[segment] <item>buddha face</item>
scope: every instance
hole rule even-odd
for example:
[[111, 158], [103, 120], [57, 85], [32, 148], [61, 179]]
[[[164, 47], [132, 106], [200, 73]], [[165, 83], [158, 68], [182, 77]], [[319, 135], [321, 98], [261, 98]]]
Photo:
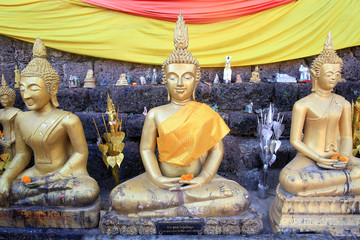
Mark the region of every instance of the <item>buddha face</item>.
[[320, 68], [320, 72], [318, 80], [317, 78], [319, 88], [325, 90], [333, 90], [333, 89], [336, 85], [340, 79], [341, 75], [341, 68], [340, 64], [323, 64]]
[[21, 77], [20, 84], [20, 90], [21, 96], [26, 106], [29, 110], [36, 111], [41, 111], [46, 106], [50, 104], [51, 104], [51, 97], [50, 93], [48, 93], [45, 83], [41, 78], [37, 77]]
[[11, 106], [10, 97], [7, 95], [2, 95], [0, 98], [1, 105], [5, 108]]
[[176, 101], [182, 101], [190, 99], [197, 85], [196, 78], [196, 69], [197, 71], [196, 65], [192, 64], [170, 64], [165, 67], [166, 77], [166, 86], [172, 99]]

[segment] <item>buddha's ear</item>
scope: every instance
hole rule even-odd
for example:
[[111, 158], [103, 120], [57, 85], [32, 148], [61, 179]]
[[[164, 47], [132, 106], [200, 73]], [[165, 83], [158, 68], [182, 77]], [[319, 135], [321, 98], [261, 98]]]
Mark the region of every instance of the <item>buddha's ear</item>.
[[316, 72], [312, 69], [310, 69], [310, 73], [312, 82], [312, 88], [311, 90], [312, 92], [316, 91], [317, 87], [317, 79]]
[[60, 83], [56, 82], [52, 84], [50, 91], [51, 99], [51, 103], [54, 105], [52, 106], [58, 107], [59, 105], [58, 101], [57, 100], [57, 95], [59, 84]]

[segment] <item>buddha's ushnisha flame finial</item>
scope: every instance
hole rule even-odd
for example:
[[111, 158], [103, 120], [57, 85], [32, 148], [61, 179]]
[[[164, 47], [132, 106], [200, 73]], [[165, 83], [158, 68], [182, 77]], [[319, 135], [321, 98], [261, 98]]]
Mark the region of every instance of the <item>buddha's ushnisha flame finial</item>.
[[329, 32], [326, 39], [324, 46], [324, 48], [322, 49], [327, 50], [333, 50], [333, 42], [331, 32], [330, 30]]
[[7, 86], [7, 84], [4, 76], [2, 73], [2, 86], [5, 86], [3, 87]]
[[46, 50], [44, 43], [42, 42], [40, 38], [37, 38], [34, 44], [33, 49], [33, 57], [36, 58], [45, 58], [47, 57]]
[[175, 28], [174, 35], [174, 41], [175, 49], [187, 49], [188, 45], [188, 29], [185, 25], [185, 20], [184, 22], [183, 17], [180, 10], [180, 15], [179, 13], [177, 24]]
[[166, 82], [166, 74], [165, 69], [167, 65], [172, 64], [193, 64], [197, 67], [196, 74], [196, 81], [199, 82], [201, 77], [200, 70], [200, 65], [197, 59], [194, 58], [191, 53], [187, 48], [188, 48], [189, 39], [188, 38], [188, 29], [185, 25], [185, 22], [182, 15], [180, 10], [180, 12], [176, 26], [174, 30], [174, 40], [175, 50], [173, 50], [169, 57], [164, 62], [162, 66], [163, 80], [164, 85]]

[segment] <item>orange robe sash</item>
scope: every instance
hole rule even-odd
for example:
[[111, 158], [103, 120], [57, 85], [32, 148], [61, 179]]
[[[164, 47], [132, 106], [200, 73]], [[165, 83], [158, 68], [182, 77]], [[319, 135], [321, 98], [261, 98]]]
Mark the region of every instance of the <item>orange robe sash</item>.
[[159, 154], [159, 161], [166, 162], [173, 165], [182, 166], [188, 166], [195, 160], [208, 151], [224, 137], [228, 134], [230, 130], [219, 114], [205, 104], [193, 101], [191, 101], [184, 106], [183, 108], [160, 124], [158, 128], [159, 136], [157, 139], [157, 143]]

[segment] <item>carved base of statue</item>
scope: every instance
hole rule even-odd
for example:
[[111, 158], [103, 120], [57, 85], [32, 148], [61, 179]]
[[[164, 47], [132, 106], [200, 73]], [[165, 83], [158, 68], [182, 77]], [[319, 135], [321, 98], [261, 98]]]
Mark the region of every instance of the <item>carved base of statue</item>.
[[102, 233], [106, 234], [145, 235], [202, 235], [200, 234], [209, 235], [233, 235], [244, 234], [246, 235], [257, 234], [261, 232], [263, 228], [262, 215], [249, 208], [248, 210], [240, 215], [229, 217], [210, 217], [206, 218], [188, 217], [173, 217], [151, 218], [130, 218], [126, 215], [117, 214], [115, 211], [108, 212], [101, 216], [99, 227]]
[[101, 204], [100, 196], [95, 202], [88, 206], [76, 207], [72, 207], [66, 206], [62, 207], [56, 206], [34, 206], [14, 205], [7, 208], [0, 208], [0, 226], [5, 227], [25, 227], [48, 228], [94, 228], [98, 226], [100, 216]]
[[300, 197], [289, 193], [282, 189], [280, 185], [277, 186], [276, 197], [271, 206], [269, 211], [270, 225], [274, 232], [292, 233], [307, 232], [328, 232], [334, 236], [360, 236], [360, 213], [359, 209], [360, 199], [360, 195], [345, 196], [327, 196], [305, 197]]
[[83, 87], [86, 88], [96, 88], [96, 85], [94, 80], [93, 79], [91, 80], [86, 80], [85, 78], [84, 85]]

